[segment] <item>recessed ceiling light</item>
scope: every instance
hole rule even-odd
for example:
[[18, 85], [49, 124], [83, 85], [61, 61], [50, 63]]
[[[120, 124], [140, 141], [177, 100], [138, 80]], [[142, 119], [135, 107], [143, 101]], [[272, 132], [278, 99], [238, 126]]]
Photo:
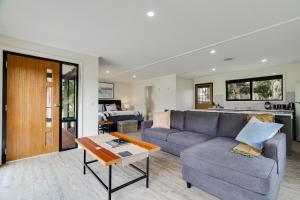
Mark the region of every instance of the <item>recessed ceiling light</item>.
[[277, 75], [277, 73], [275, 72], [271, 73], [274, 75]]
[[263, 59], [260, 61], [264, 63], [267, 62], [269, 61], [266, 59]]
[[212, 68], [212, 71], [216, 71], [216, 68]]
[[131, 76], [134, 78], [136, 78], [136, 75]]
[[148, 11], [147, 14], [148, 17], [152, 17], [156, 14], [152, 11]]
[[216, 53], [216, 49], [215, 51], [214, 49], [210, 51], [210, 54], [215, 54]]
[[110, 74], [110, 71], [108, 70], [106, 70], [106, 74]]

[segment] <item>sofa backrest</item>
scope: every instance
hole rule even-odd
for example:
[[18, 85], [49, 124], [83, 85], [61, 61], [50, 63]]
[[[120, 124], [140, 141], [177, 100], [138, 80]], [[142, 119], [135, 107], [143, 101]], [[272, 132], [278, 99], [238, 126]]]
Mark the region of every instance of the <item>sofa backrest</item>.
[[193, 111], [186, 111], [185, 121], [185, 125], [184, 127], [186, 131], [189, 131], [201, 133], [209, 135], [215, 136], [217, 132], [218, 123], [219, 113], [217, 112], [211, 112]]
[[176, 111], [172, 110], [171, 112], [170, 121], [170, 125], [171, 129], [175, 129], [183, 131], [184, 129], [185, 116], [185, 112], [183, 111]]
[[241, 130], [247, 123], [247, 114], [233, 113], [220, 113], [218, 127], [217, 136], [228, 137], [234, 138], [238, 135]]

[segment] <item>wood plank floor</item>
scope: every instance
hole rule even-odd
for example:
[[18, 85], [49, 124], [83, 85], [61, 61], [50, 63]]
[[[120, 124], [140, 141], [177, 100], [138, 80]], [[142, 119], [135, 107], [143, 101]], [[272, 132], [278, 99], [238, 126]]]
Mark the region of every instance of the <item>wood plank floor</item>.
[[[79, 149], [68, 151], [55, 153], [8, 163], [0, 167], [0, 200], [82, 200], [107, 199], [107, 193], [88, 170], [86, 175], [83, 175], [82, 170], [83, 151]], [[163, 152], [153, 153], [150, 159], [150, 188], [146, 189], [144, 180], [136, 183], [113, 194], [111, 199], [130, 200], [196, 200], [217, 199], [211, 195], [196, 188], [187, 189], [185, 183], [181, 178], [181, 167], [180, 160], [176, 157]], [[285, 179], [280, 191], [279, 199], [290, 200], [299, 199], [300, 195], [300, 149], [297, 144], [297, 152], [293, 156], [288, 158], [288, 167]], [[113, 186], [117, 186], [140, 175], [129, 167], [113, 166]], [[97, 163], [91, 165], [106, 182], [108, 169]], [[142, 168], [146, 166], [144, 162], [138, 162], [136, 165]]]

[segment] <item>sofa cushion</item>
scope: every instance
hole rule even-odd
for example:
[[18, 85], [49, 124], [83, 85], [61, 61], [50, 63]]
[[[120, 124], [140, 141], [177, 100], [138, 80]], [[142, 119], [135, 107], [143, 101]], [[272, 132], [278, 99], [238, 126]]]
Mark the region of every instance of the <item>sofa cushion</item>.
[[184, 131], [182, 132], [177, 132], [169, 135], [167, 139], [167, 142], [170, 143], [178, 144], [182, 145], [186, 147], [190, 147], [194, 145], [199, 144], [208, 140], [214, 137], [204, 134], [192, 132]]
[[171, 128], [173, 129], [184, 130], [184, 124], [185, 116], [185, 112], [183, 111], [173, 111], [172, 109], [170, 118], [171, 122]]
[[156, 128], [148, 128], [143, 131], [143, 134], [148, 137], [157, 139], [166, 141], [169, 134], [174, 133], [179, 131], [175, 129]]
[[211, 112], [191, 111], [186, 111], [185, 124], [185, 130], [188, 131], [202, 133], [209, 135], [215, 136], [217, 131], [217, 127], [218, 123], [219, 113], [215, 112]]
[[153, 123], [152, 128], [163, 128], [170, 129], [170, 113], [169, 111], [167, 112], [154, 112], [153, 115]]
[[257, 149], [262, 150], [265, 142], [275, 136], [278, 132], [283, 126], [283, 124], [276, 123], [262, 122], [254, 117], [252, 117], [250, 121], [247, 124], [240, 132], [236, 138], [236, 140], [242, 142], [251, 146]]
[[231, 113], [220, 113], [218, 127], [217, 136], [221, 136], [235, 138], [246, 124], [247, 124], [247, 114]]
[[184, 165], [186, 165], [200, 172], [209, 176], [214, 177], [227, 182], [251, 191], [262, 194], [267, 194], [269, 191], [277, 181], [278, 177], [277, 172], [277, 165], [274, 160], [262, 156], [250, 158], [237, 154], [231, 153], [230, 149], [235, 146], [238, 142], [230, 138], [221, 137], [217, 137], [201, 144], [196, 145], [181, 152], [181, 159]]

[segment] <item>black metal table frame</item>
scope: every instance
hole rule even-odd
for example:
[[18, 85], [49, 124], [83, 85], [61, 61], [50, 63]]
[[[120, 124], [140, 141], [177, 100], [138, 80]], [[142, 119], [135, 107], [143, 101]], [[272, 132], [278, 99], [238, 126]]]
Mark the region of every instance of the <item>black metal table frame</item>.
[[146, 188], [150, 187], [149, 186], [149, 155], [146, 159], [146, 172], [136, 166], [132, 164], [129, 164], [131, 167], [142, 174], [143, 175], [139, 177], [121, 185], [117, 187], [113, 188], [112, 187], [112, 165], [109, 165], [109, 174], [108, 185], [106, 185], [103, 181], [88, 165], [95, 162], [98, 162], [98, 160], [96, 160], [86, 161], [86, 150], [84, 150], [84, 162], [83, 173], [86, 174], [86, 168], [88, 168], [91, 173], [92, 173], [101, 184], [108, 192], [108, 200], [111, 200], [111, 194], [121, 189], [137, 182], [143, 179], [146, 179]]
[[105, 133], [105, 129], [109, 134], [110, 130], [110, 125], [112, 124], [104, 124], [102, 125], [98, 124], [98, 136], [100, 132], [103, 134]]

